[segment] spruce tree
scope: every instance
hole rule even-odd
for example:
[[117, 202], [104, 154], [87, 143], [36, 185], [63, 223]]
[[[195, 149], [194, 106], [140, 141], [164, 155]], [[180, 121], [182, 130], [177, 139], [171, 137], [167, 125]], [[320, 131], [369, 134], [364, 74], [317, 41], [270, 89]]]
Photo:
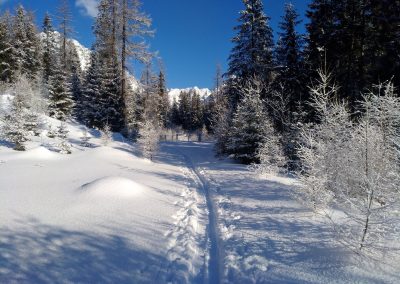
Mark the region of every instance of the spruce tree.
[[57, 53], [56, 44], [52, 22], [52, 21], [48, 13], [46, 13], [43, 23], [43, 33], [44, 37], [43, 41], [42, 66], [42, 72], [43, 82], [47, 87], [49, 84], [50, 77], [54, 75], [54, 67], [56, 58], [58, 54]]
[[234, 158], [243, 163], [255, 163], [259, 162], [259, 158], [258, 153], [261, 147], [265, 144], [267, 137], [270, 132], [268, 128], [268, 124], [264, 123], [268, 120], [261, 97], [262, 89], [261, 83], [256, 79], [252, 79], [247, 85], [244, 90], [244, 96], [242, 101], [239, 105], [233, 117], [232, 126], [230, 132], [228, 146], [228, 153], [233, 155]]
[[64, 121], [71, 116], [72, 110], [74, 105], [72, 96], [70, 83], [65, 71], [61, 65], [60, 59], [55, 60], [54, 73], [49, 79], [49, 90], [48, 88], [49, 96], [49, 114], [53, 117]]
[[102, 82], [100, 64], [98, 57], [98, 53], [92, 48], [91, 61], [85, 77], [82, 95], [80, 102], [83, 110], [81, 115], [81, 119], [87, 126], [92, 127], [96, 127], [101, 128], [101, 121], [102, 117], [99, 113], [100, 103], [100, 93]]
[[0, 18], [0, 80], [3, 82], [7, 82], [11, 81], [12, 75], [14, 70], [13, 69], [12, 47], [11, 43], [9, 27], [8, 23], [9, 17], [7, 13]]
[[39, 72], [41, 68], [40, 51], [40, 40], [37, 29], [36, 25], [34, 23], [35, 19], [34, 18], [33, 12], [28, 12], [27, 15], [25, 24], [26, 36], [26, 41], [24, 46], [26, 57], [24, 61], [24, 69], [28, 78], [35, 80], [39, 79], [38, 78]]
[[228, 85], [231, 98], [231, 103], [235, 109], [241, 97], [241, 89], [247, 81], [257, 75], [266, 82], [270, 81], [273, 69], [273, 32], [269, 25], [269, 18], [265, 15], [262, 0], [243, 0], [245, 8], [241, 13], [239, 19], [240, 24], [235, 28], [238, 32], [232, 41], [234, 45], [229, 58], [229, 66], [227, 74], [229, 77]]
[[158, 77], [157, 91], [158, 95], [158, 108], [157, 112], [162, 126], [167, 128], [168, 120], [168, 115], [170, 106], [168, 94], [166, 86], [165, 78], [165, 74], [163, 70], [160, 70]]
[[190, 124], [189, 128], [191, 132], [193, 132], [198, 131], [202, 129], [204, 124], [203, 115], [203, 107], [200, 95], [198, 92], [194, 92], [191, 96], [190, 117]]
[[277, 63], [279, 70], [277, 83], [281, 85], [285, 90], [285, 94], [288, 98], [288, 108], [286, 111], [290, 113], [297, 113], [301, 103], [303, 106], [306, 101], [305, 95], [307, 91], [304, 86], [304, 82], [305, 82], [302, 53], [302, 37], [296, 30], [297, 25], [301, 23], [298, 19], [298, 15], [293, 5], [291, 4], [286, 4], [285, 9], [285, 14], [282, 18], [280, 25], [281, 32], [276, 51]]

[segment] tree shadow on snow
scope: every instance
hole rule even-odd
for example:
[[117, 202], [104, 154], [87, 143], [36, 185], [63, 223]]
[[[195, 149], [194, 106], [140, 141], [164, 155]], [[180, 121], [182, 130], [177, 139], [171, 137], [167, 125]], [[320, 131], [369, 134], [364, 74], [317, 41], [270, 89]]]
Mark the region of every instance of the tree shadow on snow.
[[136, 248], [123, 237], [116, 235], [98, 235], [90, 232], [67, 230], [59, 227], [46, 225], [32, 219], [24, 222], [19, 229], [10, 229], [3, 227], [0, 232], [0, 283], [7, 283], [139, 283], [161, 283], [161, 275], [168, 273], [166, 264], [167, 260], [162, 256]]

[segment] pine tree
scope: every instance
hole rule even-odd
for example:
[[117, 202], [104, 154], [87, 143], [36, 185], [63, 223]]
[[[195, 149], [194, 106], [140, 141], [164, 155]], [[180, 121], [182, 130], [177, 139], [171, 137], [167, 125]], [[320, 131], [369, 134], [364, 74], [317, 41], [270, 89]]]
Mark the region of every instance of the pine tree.
[[168, 121], [168, 115], [170, 106], [168, 94], [166, 86], [164, 70], [160, 70], [158, 77], [157, 91], [158, 95], [158, 108], [157, 112], [159, 117], [159, 122], [160, 120], [162, 127], [167, 127]]
[[68, 135], [69, 131], [67, 128], [66, 124], [63, 122], [61, 122], [57, 130], [57, 137], [60, 141], [58, 145], [59, 151], [62, 154], [72, 154], [71, 145], [68, 141]]
[[368, 34], [369, 50], [368, 61], [371, 61], [371, 65], [373, 68], [371, 76], [374, 83], [389, 81], [393, 76], [393, 83], [396, 88], [400, 88], [400, 64], [399, 60], [392, 60], [395, 58], [400, 58], [400, 2], [391, 0], [370, 0], [370, 23], [372, 26], [371, 30]]
[[159, 130], [158, 125], [154, 125], [151, 120], [146, 120], [140, 124], [139, 133], [138, 144], [141, 150], [144, 157], [145, 158], [149, 159], [152, 161], [154, 156], [158, 149], [159, 136]]
[[48, 13], [46, 13], [43, 24], [43, 30], [44, 38], [43, 42], [42, 65], [42, 73], [44, 85], [48, 87], [50, 78], [54, 75], [55, 60], [58, 55], [58, 51], [56, 47], [56, 42], [54, 34], [54, 30], [52, 25], [52, 21]]
[[16, 82], [12, 86], [13, 99], [11, 105], [11, 107], [4, 117], [4, 122], [2, 131], [4, 134], [6, 140], [14, 144], [14, 149], [18, 151], [25, 151], [25, 142], [29, 140], [30, 132], [38, 133], [38, 117], [34, 108], [35, 98], [31, 82], [27, 79], [25, 75], [20, 75], [16, 78]]
[[84, 110], [85, 112], [84, 106], [83, 89], [81, 77], [77, 67], [74, 64], [72, 67], [71, 83], [70, 84], [72, 96], [74, 103], [74, 107], [73, 114], [79, 121], [83, 121], [84, 119]]
[[243, 0], [245, 8], [241, 13], [239, 20], [240, 25], [235, 28], [239, 33], [232, 40], [234, 45], [229, 58], [229, 68], [227, 73], [229, 77], [228, 85], [231, 98], [231, 103], [235, 109], [241, 97], [241, 90], [245, 83], [256, 75], [268, 83], [271, 79], [271, 75], [273, 70], [273, 35], [272, 30], [269, 25], [269, 18], [265, 15], [262, 0]]
[[73, 105], [73, 101], [69, 79], [66, 74], [61, 65], [60, 58], [53, 63], [55, 63], [54, 70], [54, 74], [50, 77], [49, 82], [49, 115], [57, 119], [64, 120], [70, 117], [72, 113]]
[[173, 101], [172, 106], [170, 112], [170, 120], [172, 125], [177, 126], [181, 126], [182, 124], [181, 118], [180, 116], [179, 105], [177, 102], [176, 98], [174, 98]]
[[101, 117], [99, 113], [100, 95], [100, 91], [102, 82], [100, 66], [98, 55], [99, 54], [92, 49], [91, 58], [91, 62], [87, 71], [84, 83], [82, 95], [82, 99], [80, 101], [83, 110], [81, 119], [87, 126], [92, 127], [96, 127], [101, 128]]
[[25, 143], [28, 139], [28, 132], [25, 126], [25, 102], [23, 96], [19, 94], [16, 94], [12, 102], [10, 112], [4, 118], [4, 123], [2, 131], [7, 141], [14, 144], [14, 150], [19, 151], [25, 151]]
[[26, 56], [24, 65], [24, 69], [27, 75], [27, 77], [33, 80], [37, 80], [38, 75], [41, 68], [40, 51], [40, 40], [37, 29], [34, 23], [35, 19], [32, 11], [27, 14], [25, 25], [26, 37], [27, 40], [24, 45], [25, 52]]
[[109, 125], [113, 131], [120, 131], [124, 126], [124, 103], [123, 99], [120, 94], [120, 82], [119, 69], [116, 61], [112, 60], [105, 65], [105, 69], [102, 77], [101, 102], [101, 115], [103, 118], [102, 125], [109, 124]]
[[191, 96], [190, 92], [185, 91], [181, 91], [180, 95], [179, 96], [179, 114], [180, 120], [182, 127], [185, 131], [190, 131], [191, 129]]
[[7, 13], [0, 18], [0, 80], [3, 82], [10, 82], [12, 78], [13, 71], [12, 47], [10, 35], [9, 24], [10, 17], [8, 13]]
[[27, 40], [26, 29], [25, 31], [26, 12], [24, 8], [20, 5], [17, 9], [16, 15], [13, 22], [13, 37], [12, 54], [14, 58], [15, 64], [14, 68], [16, 69], [16, 72], [25, 74], [27, 70], [24, 69], [25, 61], [26, 57], [27, 57], [25, 48], [25, 44]]
[[120, 88], [121, 86], [121, 77], [119, 71], [119, 65], [118, 60], [116, 35], [117, 29], [116, 24], [116, 1], [110, 0], [102, 0], [99, 5], [99, 12], [96, 21], [95, 27], [96, 41], [94, 46], [97, 53], [98, 53], [97, 58], [99, 64], [101, 79], [97, 81], [101, 84], [98, 87], [100, 93], [97, 104], [98, 108], [98, 127], [102, 128], [105, 124], [109, 124], [113, 131], [120, 131], [124, 126], [124, 116], [125, 102], [121, 94]]
[[293, 5], [291, 4], [285, 4], [285, 14], [282, 19], [283, 20], [280, 25], [281, 32], [276, 51], [277, 63], [279, 67], [279, 73], [277, 81], [285, 90], [285, 96], [288, 96], [288, 108], [286, 111], [290, 113], [297, 113], [300, 105], [304, 105], [306, 98], [306, 91], [304, 85], [306, 78], [304, 77], [304, 73], [302, 53], [302, 36], [296, 32], [296, 26], [302, 22], [298, 20], [298, 15]]
[[249, 81], [244, 90], [245, 94], [241, 103], [234, 114], [232, 124], [230, 131], [228, 146], [228, 153], [233, 155], [234, 158], [243, 163], [251, 163], [260, 162], [259, 156], [257, 154], [262, 146], [265, 144], [267, 136], [270, 132], [265, 122], [268, 121], [268, 117], [264, 109], [263, 103], [261, 99], [262, 87], [260, 80], [254, 79]]
[[203, 115], [203, 107], [200, 95], [198, 92], [194, 92], [191, 96], [190, 117], [189, 128], [191, 132], [194, 132], [202, 130], [204, 124]]

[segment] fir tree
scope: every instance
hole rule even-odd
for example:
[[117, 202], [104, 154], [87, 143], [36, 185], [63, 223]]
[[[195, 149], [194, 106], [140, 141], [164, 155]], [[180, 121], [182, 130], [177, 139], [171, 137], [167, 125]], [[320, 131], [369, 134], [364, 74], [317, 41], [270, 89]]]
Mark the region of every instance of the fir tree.
[[276, 51], [277, 63], [279, 67], [278, 83], [285, 89], [285, 95], [288, 96], [288, 108], [286, 111], [290, 113], [297, 113], [300, 105], [305, 103], [306, 99], [305, 94], [307, 93], [304, 86], [306, 79], [304, 76], [303, 60], [302, 55], [302, 36], [296, 32], [296, 26], [302, 22], [297, 19], [299, 17], [292, 4], [286, 4], [285, 9], [285, 15], [283, 16], [283, 20], [280, 24], [281, 32]]
[[228, 144], [228, 153], [233, 155], [234, 158], [243, 163], [249, 163], [260, 162], [258, 154], [261, 147], [265, 144], [267, 136], [270, 132], [265, 122], [269, 120], [264, 109], [263, 103], [260, 97], [262, 92], [262, 86], [260, 81], [256, 79], [252, 79], [247, 85], [244, 90], [245, 94], [241, 103], [234, 114]]
[[60, 60], [56, 60], [55, 63], [54, 74], [50, 77], [49, 82], [49, 115], [57, 119], [64, 120], [70, 117], [73, 107], [73, 101], [69, 79], [61, 66]]
[[160, 70], [158, 77], [157, 91], [158, 95], [158, 108], [157, 112], [159, 117], [159, 122], [160, 120], [162, 127], [167, 127], [168, 121], [168, 116], [170, 104], [165, 80], [165, 75], [163, 70]]
[[191, 96], [190, 116], [190, 120], [189, 125], [190, 125], [189, 130], [192, 132], [198, 131], [202, 129], [204, 124], [203, 119], [203, 107], [201, 99], [200, 94], [196, 92], [194, 92]]
[[240, 25], [235, 28], [239, 33], [232, 40], [234, 45], [229, 60], [229, 68], [227, 73], [229, 77], [228, 83], [232, 106], [235, 108], [241, 98], [241, 90], [245, 83], [251, 78], [258, 76], [265, 81], [270, 81], [273, 67], [273, 35], [272, 30], [269, 25], [269, 18], [265, 15], [262, 0], [243, 0], [245, 7], [241, 14], [239, 19]]
[[43, 30], [44, 38], [43, 42], [42, 65], [42, 72], [43, 80], [44, 84], [48, 87], [50, 78], [54, 75], [55, 62], [57, 54], [56, 43], [54, 35], [54, 30], [52, 25], [52, 21], [48, 13], [46, 13], [43, 23]]
[[9, 22], [9, 14], [7, 13], [0, 18], [0, 81], [7, 82], [11, 81], [14, 70], [13, 71], [12, 46], [11, 41], [8, 20]]
[[98, 53], [92, 49], [91, 58], [91, 62], [88, 69], [86, 73], [82, 95], [82, 99], [80, 101], [83, 110], [81, 119], [84, 123], [90, 127], [101, 127], [101, 117], [99, 113], [100, 95], [101, 85], [102, 83], [101, 78], [101, 74], [100, 65], [98, 57]]

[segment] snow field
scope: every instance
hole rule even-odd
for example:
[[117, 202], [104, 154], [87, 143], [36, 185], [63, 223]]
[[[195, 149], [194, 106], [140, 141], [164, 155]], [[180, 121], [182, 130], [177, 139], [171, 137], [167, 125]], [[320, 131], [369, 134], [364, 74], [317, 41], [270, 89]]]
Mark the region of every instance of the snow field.
[[[175, 163], [177, 157], [171, 156], [172, 161], [163, 161], [163, 153], [153, 162], [139, 158], [135, 147], [117, 134], [109, 145], [103, 146], [98, 131], [88, 129], [91, 147], [82, 147], [80, 141], [84, 127], [70, 120], [67, 124], [72, 151], [72, 155], [62, 155], [51, 148], [58, 140], [46, 137], [46, 131], [28, 143], [26, 152], [16, 152], [0, 143], [0, 283], [168, 283], [192, 283], [196, 277], [201, 279], [205, 247], [205, 229], [201, 196], [196, 193], [196, 188], [181, 167]], [[60, 121], [44, 118], [55, 128]]]

